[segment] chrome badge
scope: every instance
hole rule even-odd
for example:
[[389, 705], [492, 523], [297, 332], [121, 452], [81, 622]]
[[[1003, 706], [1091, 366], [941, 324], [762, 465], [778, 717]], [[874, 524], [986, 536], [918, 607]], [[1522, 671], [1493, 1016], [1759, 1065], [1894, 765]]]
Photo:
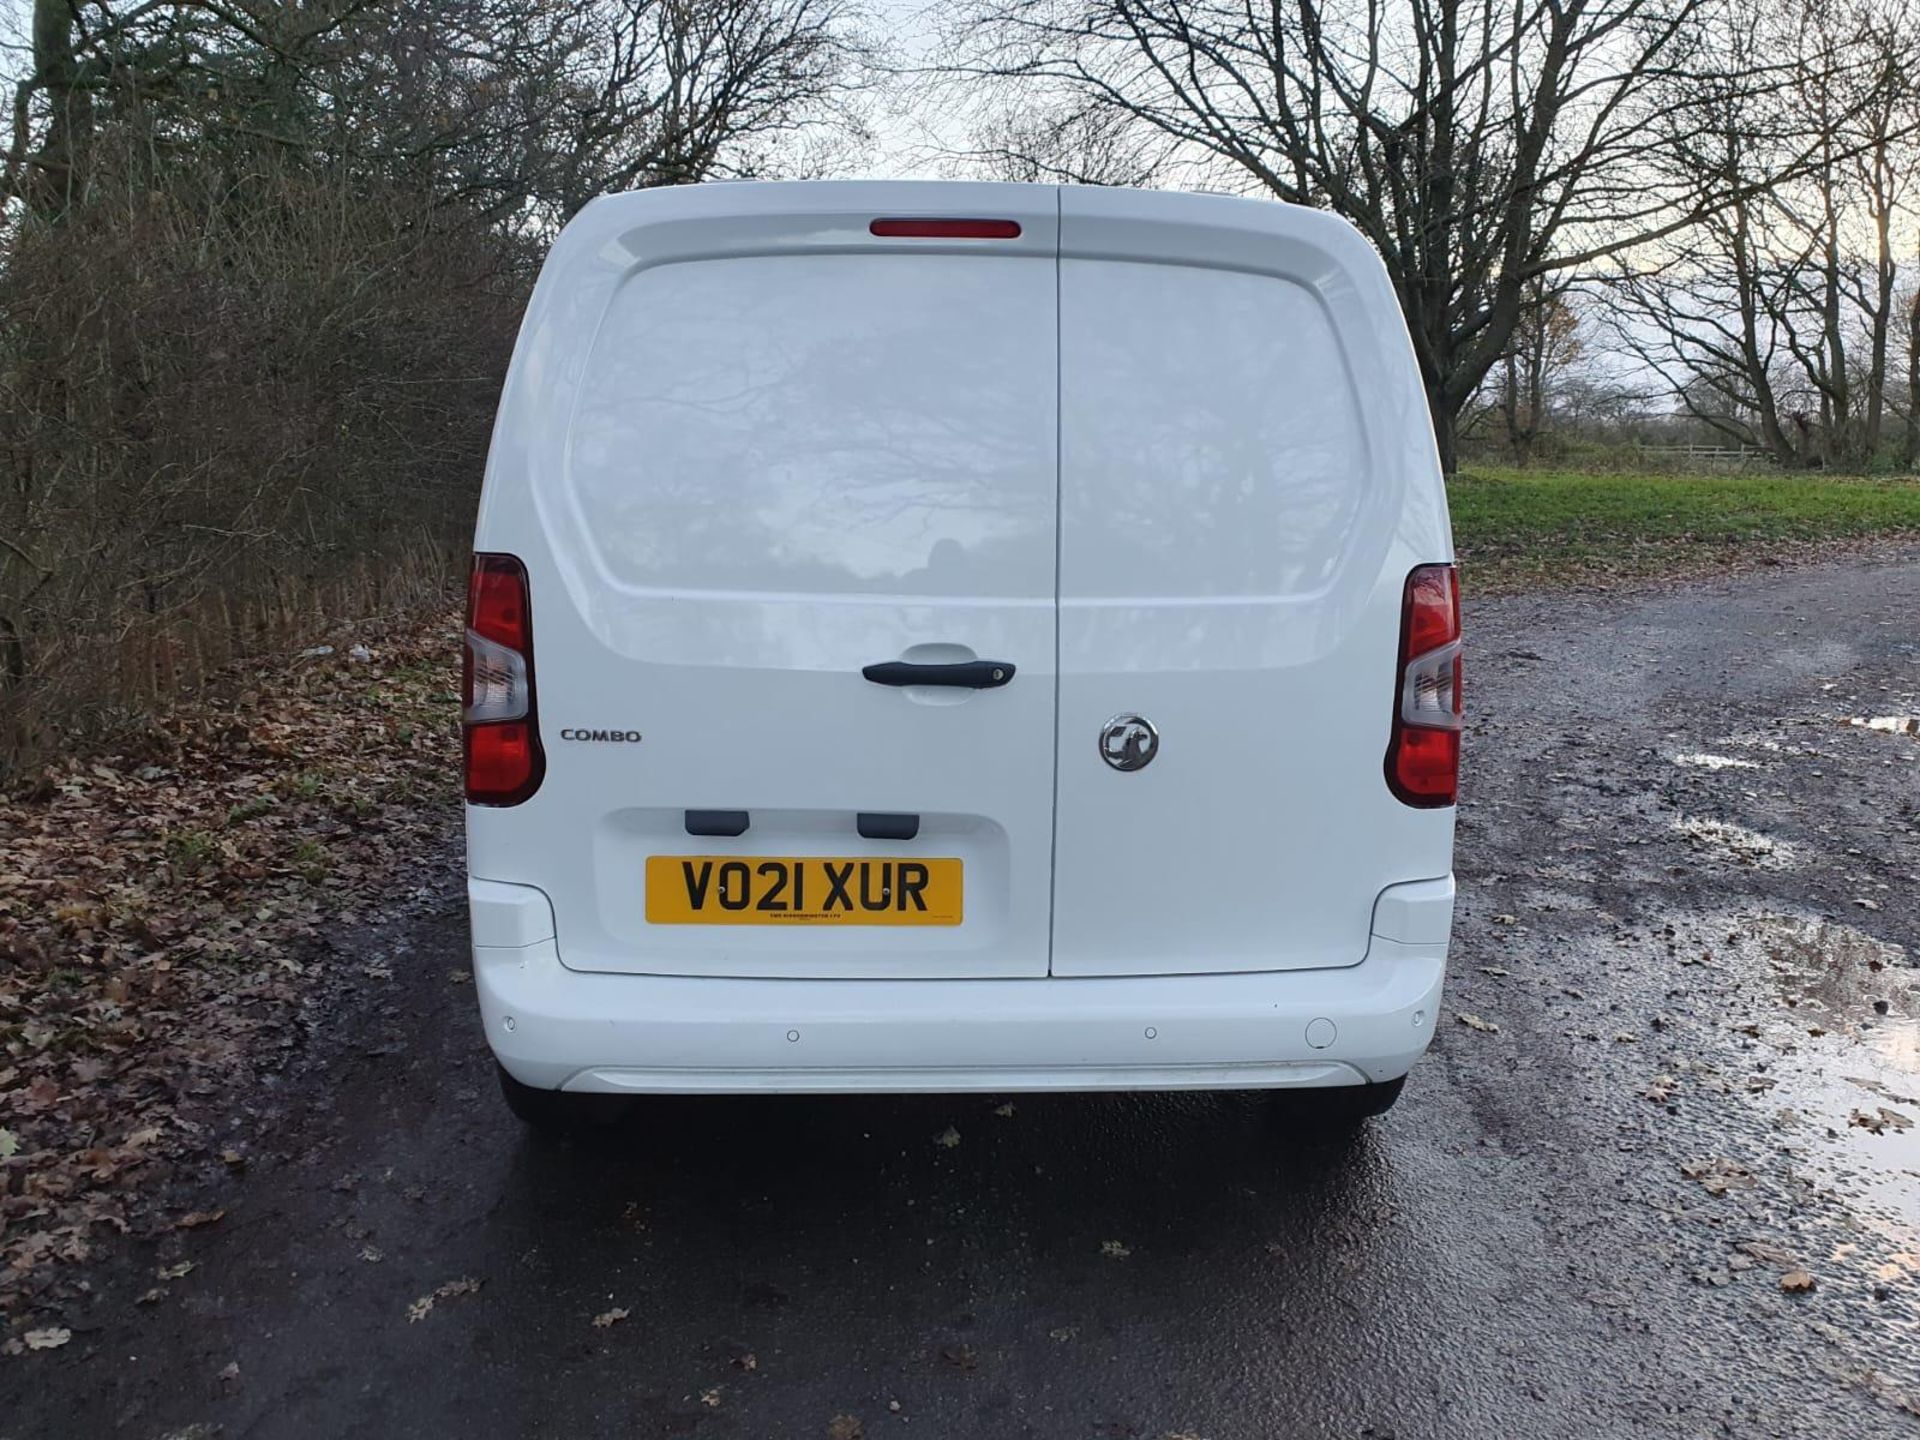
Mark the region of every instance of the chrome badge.
[[1140, 770], [1150, 763], [1158, 752], [1159, 734], [1150, 722], [1137, 714], [1122, 714], [1111, 719], [1102, 727], [1099, 744], [1101, 758], [1112, 768], [1125, 772]]

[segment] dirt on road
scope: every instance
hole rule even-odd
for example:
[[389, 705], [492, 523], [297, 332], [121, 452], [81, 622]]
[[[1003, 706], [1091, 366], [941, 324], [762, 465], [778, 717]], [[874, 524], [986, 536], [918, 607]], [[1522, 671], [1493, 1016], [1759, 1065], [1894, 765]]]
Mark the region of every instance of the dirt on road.
[[1920, 560], [1727, 579], [1655, 594], [1502, 599], [1469, 606], [1469, 764], [1457, 867], [1462, 886], [1444, 1027], [1396, 1110], [1351, 1144], [1315, 1145], [1275, 1124], [1256, 1096], [1022, 1096], [658, 1100], [591, 1141], [543, 1144], [517, 1131], [499, 1103], [467, 982], [454, 815], [423, 914], [359, 934], [336, 963], [351, 976], [278, 1086], [232, 1097], [251, 1127], [243, 1164], [207, 1182], [196, 1203], [219, 1220], [117, 1247], [46, 1325], [70, 1332], [59, 1346], [0, 1358], [0, 1435], [942, 1437], [1493, 1437], [1920, 1436], [1920, 724]]

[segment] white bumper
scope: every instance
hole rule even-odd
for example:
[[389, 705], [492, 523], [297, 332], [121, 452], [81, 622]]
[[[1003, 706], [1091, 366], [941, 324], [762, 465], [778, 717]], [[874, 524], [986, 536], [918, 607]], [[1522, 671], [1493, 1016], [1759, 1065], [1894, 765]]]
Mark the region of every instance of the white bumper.
[[1376, 907], [1375, 934], [1365, 962], [1338, 969], [1181, 976], [956, 980], [776, 980], [579, 973], [561, 965], [544, 894], [526, 887], [470, 882], [475, 936], [510, 943], [474, 945], [475, 979], [486, 1035], [498, 1059], [517, 1080], [542, 1088], [603, 1092], [968, 1091], [1305, 1087], [1388, 1080], [1405, 1074], [1431, 1040], [1441, 997], [1453, 887], [1450, 879], [1391, 888]]

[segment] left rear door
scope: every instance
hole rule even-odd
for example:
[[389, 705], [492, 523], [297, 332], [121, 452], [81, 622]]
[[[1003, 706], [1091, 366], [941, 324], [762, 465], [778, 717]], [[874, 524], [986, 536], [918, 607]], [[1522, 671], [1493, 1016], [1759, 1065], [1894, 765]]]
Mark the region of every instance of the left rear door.
[[[659, 202], [663, 235], [700, 253], [664, 261], [650, 255], [648, 225], [622, 236], [631, 264], [599, 316], [555, 472], [531, 477], [547, 554], [530, 562], [545, 784], [519, 817], [541, 840], [518, 864], [553, 897], [561, 959], [576, 970], [780, 977], [1045, 975], [1049, 955], [1055, 700], [1056, 201], [1050, 188], [834, 186], [743, 186]], [[795, 923], [757, 913], [768, 897], [756, 863], [765, 857], [870, 860], [869, 888], [900, 881], [888, 863], [959, 861], [964, 895], [958, 924]], [[931, 212], [1016, 219], [1019, 237], [964, 240], [872, 237], [869, 219]], [[862, 677], [870, 664], [1004, 661], [1012, 680], [983, 689], [881, 685]], [[674, 886], [699, 888], [706, 902], [751, 873], [752, 913], [694, 922]], [[749, 828], [737, 836], [688, 834], [687, 811], [746, 811]], [[913, 838], [863, 839], [861, 813], [918, 817]], [[690, 226], [675, 206], [750, 206], [751, 216]], [[570, 742], [562, 731], [640, 731], [640, 743]]]

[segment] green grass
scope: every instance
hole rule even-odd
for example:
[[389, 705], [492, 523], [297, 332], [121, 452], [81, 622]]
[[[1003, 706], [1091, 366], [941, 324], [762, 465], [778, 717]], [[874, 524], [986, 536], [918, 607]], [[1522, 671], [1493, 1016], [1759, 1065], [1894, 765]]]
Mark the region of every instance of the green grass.
[[1640, 576], [1708, 569], [1781, 557], [1821, 542], [1903, 533], [1920, 535], [1920, 482], [1907, 479], [1780, 475], [1661, 475], [1477, 469], [1459, 474], [1449, 485], [1449, 504], [1464, 573], [1475, 591], [1524, 587], [1601, 575]]

